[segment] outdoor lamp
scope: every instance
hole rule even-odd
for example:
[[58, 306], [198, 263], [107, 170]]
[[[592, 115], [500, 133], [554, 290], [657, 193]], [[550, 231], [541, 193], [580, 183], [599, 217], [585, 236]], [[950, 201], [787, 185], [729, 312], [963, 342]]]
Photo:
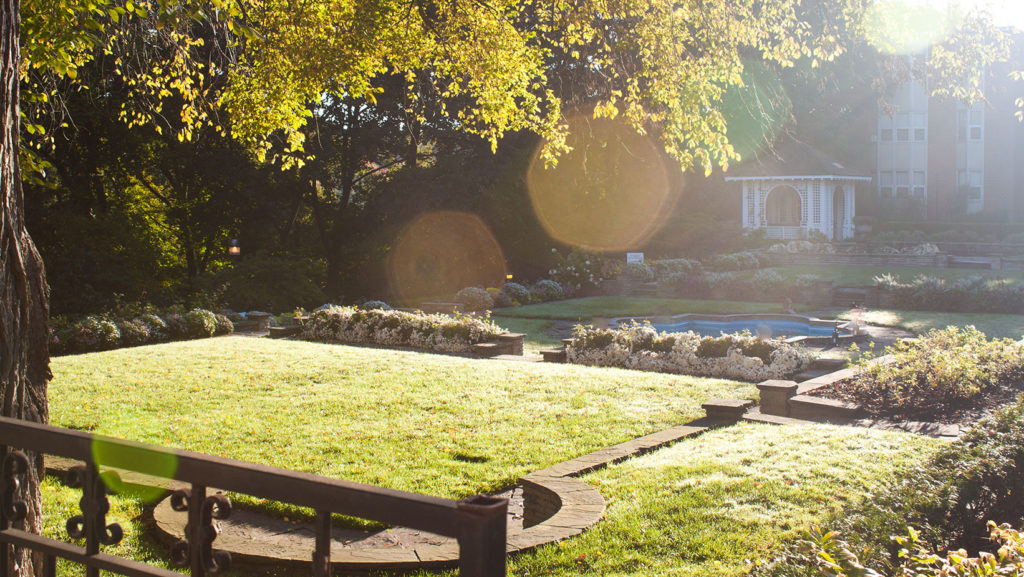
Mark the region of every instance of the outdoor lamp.
[[236, 257], [240, 255], [241, 251], [238, 239], [231, 239], [229, 247], [228, 252], [232, 257]]

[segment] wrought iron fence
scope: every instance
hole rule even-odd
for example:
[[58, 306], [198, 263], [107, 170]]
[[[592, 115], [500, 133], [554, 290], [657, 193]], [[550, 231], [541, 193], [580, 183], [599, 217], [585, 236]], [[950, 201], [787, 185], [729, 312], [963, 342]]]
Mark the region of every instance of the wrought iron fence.
[[[335, 513], [409, 527], [457, 539], [460, 551], [459, 568], [462, 576], [497, 577], [505, 575], [507, 499], [479, 496], [458, 501], [410, 493], [185, 451], [169, 449], [45, 425], [0, 417], [0, 571], [7, 572], [13, 545], [43, 553], [45, 575], [55, 575], [57, 557], [84, 565], [88, 577], [98, 576], [101, 570], [134, 577], [181, 577], [177, 572], [101, 552], [101, 547], [120, 543], [124, 531], [116, 524], [107, 524], [107, 484], [101, 476], [99, 466], [185, 482], [190, 488], [172, 493], [171, 507], [188, 515], [185, 538], [170, 549], [173, 565], [190, 569], [192, 576], [212, 575], [228, 569], [231, 555], [214, 547], [217, 533], [215, 520], [229, 517], [232, 503], [223, 493], [208, 494], [209, 487], [315, 509], [315, 544], [311, 553], [313, 576], [328, 577], [331, 569], [331, 515]], [[21, 489], [29, 463], [23, 450], [69, 458], [84, 463], [71, 469], [68, 485], [83, 489], [82, 513], [66, 521], [69, 537], [85, 540], [85, 547], [26, 532], [18, 527], [27, 512]], [[168, 474], [167, 462], [174, 462], [173, 475]], [[102, 452], [102, 463], [96, 463], [96, 455]]]

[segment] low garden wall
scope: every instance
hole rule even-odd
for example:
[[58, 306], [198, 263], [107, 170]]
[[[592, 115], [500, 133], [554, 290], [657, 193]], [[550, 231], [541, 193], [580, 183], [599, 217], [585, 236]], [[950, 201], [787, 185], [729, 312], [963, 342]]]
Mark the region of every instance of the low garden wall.
[[813, 254], [791, 253], [771, 253], [770, 259], [773, 266], [807, 265], [850, 265], [883, 266], [936, 267], [944, 268], [949, 266], [949, 256], [945, 254], [929, 255], [880, 255], [858, 254]]

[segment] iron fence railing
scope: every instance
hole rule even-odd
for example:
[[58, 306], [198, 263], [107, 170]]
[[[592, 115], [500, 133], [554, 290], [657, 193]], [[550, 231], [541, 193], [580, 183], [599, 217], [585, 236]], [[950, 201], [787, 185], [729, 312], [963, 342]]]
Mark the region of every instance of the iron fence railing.
[[[220, 573], [230, 565], [230, 555], [214, 548], [217, 532], [215, 520], [229, 517], [232, 505], [225, 494], [208, 494], [208, 487], [315, 509], [315, 543], [311, 555], [313, 576], [326, 577], [331, 573], [331, 514], [338, 513], [389, 524], [405, 526], [457, 539], [460, 551], [459, 570], [466, 577], [497, 577], [505, 575], [507, 499], [479, 496], [457, 501], [399, 491], [185, 451], [171, 450], [129, 441], [0, 417], [0, 571], [7, 573], [13, 546], [43, 553], [45, 575], [55, 575], [57, 557], [84, 565], [88, 577], [98, 576], [100, 569], [132, 577], [181, 577], [177, 572], [104, 553], [101, 547], [118, 543], [124, 535], [121, 526], [107, 523], [108, 502], [106, 484], [98, 467], [135, 472], [153, 477], [168, 478], [167, 462], [174, 462], [173, 479], [187, 484], [189, 488], [171, 494], [171, 507], [188, 515], [185, 538], [170, 549], [173, 565], [189, 569], [194, 577]], [[67, 530], [71, 538], [85, 538], [85, 547], [27, 532], [19, 528], [26, 510], [22, 488], [29, 463], [22, 450], [63, 457], [83, 463], [69, 470], [69, 486], [82, 488], [81, 514], [67, 520]], [[94, 461], [98, 451], [103, 455], [102, 464]]]

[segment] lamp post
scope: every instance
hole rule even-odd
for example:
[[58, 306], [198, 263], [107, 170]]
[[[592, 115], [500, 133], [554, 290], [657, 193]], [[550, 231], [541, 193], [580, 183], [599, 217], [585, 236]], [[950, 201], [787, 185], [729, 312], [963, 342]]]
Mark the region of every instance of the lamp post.
[[236, 264], [239, 258], [240, 258], [241, 250], [239, 242], [237, 238], [230, 240], [228, 249], [228, 253], [230, 256], [233, 264]]

